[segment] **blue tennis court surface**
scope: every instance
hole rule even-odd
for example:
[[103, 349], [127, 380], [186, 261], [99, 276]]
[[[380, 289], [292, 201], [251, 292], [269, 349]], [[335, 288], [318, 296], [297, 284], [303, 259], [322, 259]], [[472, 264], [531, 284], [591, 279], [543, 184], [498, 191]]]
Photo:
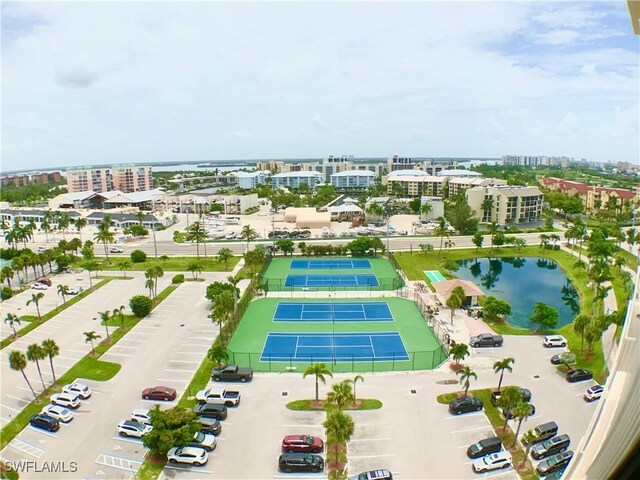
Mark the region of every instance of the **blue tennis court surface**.
[[356, 260], [292, 260], [290, 267], [292, 269], [370, 269], [372, 268], [369, 260], [363, 259]]
[[393, 321], [393, 317], [386, 302], [341, 303], [306, 303], [280, 302], [277, 307], [272, 321], [307, 321], [318, 322], [371, 321]]
[[324, 361], [335, 361], [339, 362], [356, 361], [373, 361], [410, 360], [401, 338], [397, 332], [376, 332], [372, 333], [269, 333], [261, 357], [260, 361], [289, 361], [293, 362]]
[[371, 274], [341, 275], [308, 275], [290, 274], [286, 276], [285, 287], [329, 287], [333, 286], [338, 287], [365, 287], [370, 286], [377, 287], [379, 284], [375, 275]]

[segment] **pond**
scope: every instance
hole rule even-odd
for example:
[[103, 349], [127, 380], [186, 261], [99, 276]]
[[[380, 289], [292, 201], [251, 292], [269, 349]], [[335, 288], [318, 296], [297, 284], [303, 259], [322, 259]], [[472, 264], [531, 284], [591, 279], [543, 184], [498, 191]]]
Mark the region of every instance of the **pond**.
[[512, 257], [514, 258], [489, 259], [485, 258], [459, 261], [460, 269], [454, 273], [458, 278], [471, 281], [481, 288], [487, 294], [506, 300], [512, 306], [512, 313], [507, 320], [514, 326], [534, 329], [535, 325], [530, 322], [529, 318], [533, 313], [533, 306], [538, 302], [542, 302], [557, 309], [559, 313], [558, 328], [570, 323], [579, 312], [579, 296], [574, 286], [559, 266], [553, 260], [531, 257]]

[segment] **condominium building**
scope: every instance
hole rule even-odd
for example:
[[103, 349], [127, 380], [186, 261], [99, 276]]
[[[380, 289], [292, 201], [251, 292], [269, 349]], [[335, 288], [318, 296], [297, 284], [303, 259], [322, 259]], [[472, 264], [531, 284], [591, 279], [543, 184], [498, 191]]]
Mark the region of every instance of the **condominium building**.
[[271, 177], [272, 188], [288, 187], [289, 188], [299, 188], [302, 184], [306, 184], [313, 190], [318, 184], [323, 182], [323, 176], [321, 173], [312, 171], [301, 172], [292, 172], [276, 174]]
[[521, 166], [528, 166], [532, 167], [543, 166], [559, 166], [562, 168], [568, 168], [569, 164], [574, 159], [566, 156], [535, 156], [513, 155], [506, 155], [502, 156], [502, 165]]
[[494, 186], [507, 185], [507, 181], [501, 179], [489, 178], [481, 178], [470, 176], [465, 177], [459, 177], [449, 178], [447, 184], [447, 196], [454, 196], [463, 190], [467, 190], [471, 188], [479, 187]]
[[0, 177], [0, 185], [4, 187], [11, 184], [17, 187], [24, 186], [32, 183], [39, 184], [56, 183], [62, 180], [61, 172], [55, 171], [53, 172], [39, 172], [28, 174], [7, 175]]
[[399, 170], [410, 170], [417, 169], [418, 165], [413, 162], [412, 158], [408, 157], [401, 157], [397, 155], [392, 155], [394, 156], [388, 157], [387, 164], [387, 172], [390, 173]]
[[326, 183], [330, 182], [331, 177], [334, 173], [343, 172], [351, 169], [353, 156], [347, 156], [345, 155], [338, 157], [331, 156], [325, 157], [321, 163], [317, 162], [307, 163], [303, 164], [303, 171], [314, 171], [322, 174], [323, 181]]
[[126, 193], [141, 191], [147, 191], [153, 189], [153, 180], [150, 166], [121, 165], [112, 167], [112, 176], [113, 190], [119, 190]]
[[495, 222], [501, 226], [526, 222], [538, 221], [542, 213], [543, 194], [538, 187], [526, 187], [502, 185], [503, 186], [474, 187], [465, 191], [467, 202], [479, 220], [483, 222]]
[[235, 172], [231, 175], [236, 176], [237, 180], [238, 187], [245, 189], [251, 189], [255, 187], [260, 184], [265, 184], [267, 178], [270, 174], [270, 171], [266, 171], [262, 171], [248, 172]]
[[353, 189], [365, 189], [374, 184], [377, 177], [375, 173], [365, 170], [349, 170], [335, 173], [330, 176], [330, 183], [336, 188], [340, 190]]
[[579, 196], [587, 210], [592, 211], [598, 210], [606, 208], [613, 203], [618, 208], [625, 206], [631, 208], [633, 203], [640, 201], [640, 191], [636, 188], [633, 190], [588, 185], [581, 182], [572, 181], [554, 177], [544, 177], [540, 179], [540, 184], [551, 190], [560, 191], [572, 196]]
[[85, 167], [81, 168], [67, 170], [67, 191], [70, 193], [92, 191], [97, 193], [109, 191], [113, 189], [113, 185], [110, 168], [97, 168]]
[[420, 169], [433, 176], [437, 176], [444, 170], [445, 170], [457, 167], [458, 163], [452, 160], [450, 161], [444, 161], [424, 160], [419, 166]]
[[284, 166], [286, 162], [280, 161], [267, 161], [263, 162], [256, 162], [256, 168], [260, 171], [268, 171], [272, 172], [281, 173]]
[[387, 190], [387, 194], [393, 194], [399, 187], [405, 197], [440, 196], [444, 193], [444, 186], [447, 178], [428, 175], [425, 171], [411, 169], [394, 171], [382, 179], [384, 184], [386, 180]]

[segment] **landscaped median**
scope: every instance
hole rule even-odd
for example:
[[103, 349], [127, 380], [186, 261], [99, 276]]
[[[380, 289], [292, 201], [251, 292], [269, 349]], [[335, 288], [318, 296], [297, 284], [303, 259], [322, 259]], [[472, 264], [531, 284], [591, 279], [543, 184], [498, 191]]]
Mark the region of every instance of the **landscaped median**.
[[83, 291], [62, 305], [56, 307], [42, 316], [42, 322], [38, 322], [36, 316], [26, 316], [20, 317], [20, 321], [27, 321], [29, 324], [17, 331], [17, 337], [11, 336], [4, 339], [0, 342], [0, 350], [8, 346], [19, 338], [25, 335], [63, 311], [70, 307], [98, 289], [110, 282], [114, 278], [105, 278], [88, 289]]
[[[104, 257], [95, 257], [94, 259], [98, 265], [97, 270], [101, 271], [146, 271], [151, 268], [159, 266], [166, 272], [187, 272], [189, 265], [197, 262], [203, 272], [218, 272], [231, 271], [240, 260], [241, 256], [231, 256], [227, 262], [219, 261], [214, 253], [206, 258], [201, 255], [199, 259], [197, 256], [184, 257], [148, 258], [142, 262], [133, 262], [130, 257], [116, 257], [112, 256], [107, 259]], [[82, 267], [84, 261], [80, 260], [73, 266]], [[123, 270], [121, 265], [126, 262], [128, 266]]]
[[[500, 410], [492, 404], [491, 397], [492, 389], [482, 389], [478, 390], [469, 390], [469, 396], [480, 398], [484, 405], [484, 412], [491, 424], [497, 436], [500, 437], [505, 448], [511, 453], [514, 467], [517, 471], [523, 480], [535, 480], [538, 478], [531, 464], [526, 462], [523, 469], [517, 468], [519, 463], [526, 459], [525, 452], [519, 442], [516, 442], [515, 435], [508, 425], [505, 431], [503, 428], [505, 421], [501, 415]], [[459, 397], [459, 391], [440, 395], [437, 398], [438, 403], [447, 405], [455, 399]], [[511, 447], [515, 444], [515, 447]]]
[[[72, 383], [80, 378], [97, 381], [107, 381], [114, 377], [122, 366], [116, 363], [98, 360], [142, 319], [131, 315], [124, 315], [124, 323], [122, 327], [120, 320], [115, 318], [108, 324], [119, 327], [110, 332], [109, 342], [105, 339], [95, 347], [95, 354], [88, 353], [59, 378], [55, 384], [50, 386], [32, 402], [28, 405], [10, 422], [0, 432], [1, 439], [0, 449], [2, 449], [10, 442], [28, 425], [31, 415], [39, 413], [44, 406], [48, 404], [50, 395], [60, 390], [60, 386]], [[152, 308], [156, 307], [176, 289], [178, 285], [170, 285], [154, 298]]]

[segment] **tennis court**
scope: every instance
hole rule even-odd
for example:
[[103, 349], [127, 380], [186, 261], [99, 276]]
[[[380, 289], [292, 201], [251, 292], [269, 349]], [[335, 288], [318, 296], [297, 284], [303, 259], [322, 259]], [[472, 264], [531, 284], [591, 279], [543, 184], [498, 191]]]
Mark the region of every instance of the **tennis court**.
[[400, 336], [397, 332], [376, 332], [369, 333], [269, 333], [262, 352], [261, 361], [284, 361], [288, 362], [309, 361], [331, 361], [338, 362], [369, 361], [410, 360]]
[[332, 303], [282, 302], [279, 302], [273, 318], [274, 322], [325, 322], [394, 321], [387, 302]]
[[370, 261], [366, 259], [343, 260], [337, 259], [332, 260], [292, 260], [290, 268], [293, 269], [371, 269], [372, 267]]
[[344, 274], [332, 275], [312, 275], [290, 274], [286, 276], [285, 287], [377, 287], [379, 284], [374, 274], [362, 274], [348, 275]]
[[442, 273], [436, 270], [433, 270], [429, 271], [424, 271], [424, 273], [427, 277], [432, 283], [446, 281], [446, 279], [442, 274]]

